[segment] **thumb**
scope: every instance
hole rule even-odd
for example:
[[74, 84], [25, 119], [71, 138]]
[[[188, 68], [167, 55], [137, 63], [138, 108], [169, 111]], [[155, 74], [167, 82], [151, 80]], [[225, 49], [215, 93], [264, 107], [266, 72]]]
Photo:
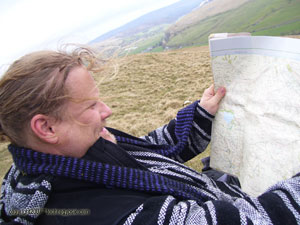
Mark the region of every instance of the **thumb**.
[[210, 96], [214, 96], [214, 85], [213, 83], [210, 87], [205, 90], [206, 94], [208, 94]]
[[214, 104], [218, 105], [219, 103], [225, 95], [226, 91], [225, 87], [222, 87], [218, 88], [218, 89], [216, 93], [212, 98], [213, 99], [211, 99], [213, 103], [214, 101]]

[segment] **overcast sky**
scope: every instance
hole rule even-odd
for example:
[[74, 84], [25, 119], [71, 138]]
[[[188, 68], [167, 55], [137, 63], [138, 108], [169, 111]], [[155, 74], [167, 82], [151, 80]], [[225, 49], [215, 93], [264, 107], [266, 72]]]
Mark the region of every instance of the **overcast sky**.
[[1, 31], [0, 36], [0, 72], [6, 69], [8, 64], [23, 55], [34, 50], [45, 49], [55, 49], [65, 43], [79, 43], [84, 44], [91, 40], [136, 18], [146, 13], [163, 7], [179, 1], [180, 0], [0, 0], [0, 27]]

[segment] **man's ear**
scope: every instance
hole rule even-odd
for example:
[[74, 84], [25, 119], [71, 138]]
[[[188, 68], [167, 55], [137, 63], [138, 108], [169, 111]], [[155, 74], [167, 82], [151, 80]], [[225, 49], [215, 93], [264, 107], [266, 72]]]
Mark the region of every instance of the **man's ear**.
[[58, 138], [55, 132], [54, 126], [53, 126], [55, 123], [55, 119], [51, 117], [41, 114], [36, 114], [31, 120], [31, 128], [34, 134], [41, 140], [48, 143], [52, 144], [56, 144], [58, 140]]

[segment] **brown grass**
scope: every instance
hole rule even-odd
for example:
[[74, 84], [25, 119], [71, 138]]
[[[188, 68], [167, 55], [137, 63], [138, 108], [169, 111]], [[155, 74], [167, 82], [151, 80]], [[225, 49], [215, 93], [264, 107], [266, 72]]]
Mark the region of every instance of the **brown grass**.
[[[201, 96], [204, 90], [213, 82], [210, 64], [209, 50], [207, 46], [184, 49], [159, 53], [152, 53], [135, 55], [115, 60], [113, 66], [100, 74], [95, 75], [96, 80], [99, 81], [100, 94], [104, 102], [111, 107], [113, 114], [108, 121], [108, 125], [137, 136], [141, 136], [146, 134], [152, 130], [163, 125], [173, 118], [186, 100], [193, 101], [198, 100]], [[2, 178], [9, 168], [12, 161], [5, 145], [0, 148], [0, 154], [1, 158], [0, 163], [0, 177]], [[202, 155], [186, 164], [197, 170], [201, 170], [202, 165], [199, 159]], [[207, 155], [208, 151], [203, 154]]]
[[[116, 60], [115, 65], [118, 65], [118, 74], [114, 73], [114, 69], [98, 75], [97, 79], [102, 81], [99, 85], [102, 98], [113, 109], [113, 114], [108, 121], [108, 126], [113, 127], [137, 136], [141, 136], [158, 127], [163, 125], [176, 116], [177, 111], [182, 107], [184, 102], [188, 100], [193, 101], [197, 100], [201, 97], [204, 90], [213, 82], [208, 46], [201, 46], [203, 47], [189, 48], [159, 53], [152, 53], [135, 55]], [[199, 171], [201, 170], [202, 166], [198, 159], [204, 156], [200, 155], [186, 164]], [[204, 155], [208, 155], [209, 151], [205, 151]]]

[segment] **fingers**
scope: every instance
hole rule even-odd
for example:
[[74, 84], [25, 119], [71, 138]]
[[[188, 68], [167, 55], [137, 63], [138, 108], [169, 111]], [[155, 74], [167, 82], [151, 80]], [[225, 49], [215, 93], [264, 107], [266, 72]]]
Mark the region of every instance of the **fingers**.
[[211, 100], [213, 103], [213, 104], [218, 105], [219, 103], [225, 95], [226, 91], [227, 90], [223, 87], [220, 87], [217, 91], [215, 95], [213, 96]]
[[213, 115], [215, 115], [219, 107], [219, 104], [223, 97], [225, 96], [226, 90], [224, 87], [219, 87], [215, 94], [214, 89], [214, 85], [212, 85], [207, 89], [205, 90], [201, 99], [199, 105], [203, 108], [208, 112]]
[[214, 84], [213, 84], [203, 92], [207, 92], [205, 93], [212, 96], [214, 96], [215, 92], [214, 94]]

